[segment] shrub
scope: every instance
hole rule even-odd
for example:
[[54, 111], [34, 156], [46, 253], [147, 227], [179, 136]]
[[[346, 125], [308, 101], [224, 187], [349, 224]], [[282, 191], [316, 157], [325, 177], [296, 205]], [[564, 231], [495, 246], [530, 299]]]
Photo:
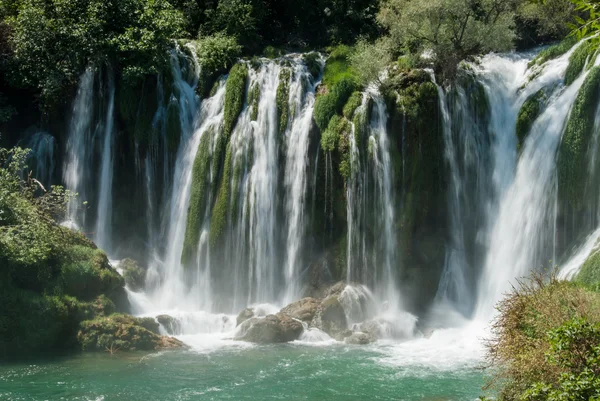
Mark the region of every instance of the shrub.
[[233, 66], [237, 59], [241, 54], [242, 49], [235, 37], [227, 35], [221, 32], [212, 35], [199, 38], [195, 45], [199, 64], [211, 74], [223, 73]]
[[385, 68], [390, 64], [392, 60], [389, 42], [386, 38], [381, 38], [374, 43], [370, 43], [364, 39], [358, 41], [349, 57], [350, 64], [356, 76], [359, 83], [364, 86], [373, 83], [378, 83], [380, 80], [380, 75]]
[[355, 91], [351, 95], [343, 109], [343, 116], [350, 120], [352, 119], [357, 108], [362, 104], [363, 96], [362, 92]]
[[563, 374], [578, 375], [578, 369], [563, 363], [556, 364], [557, 340], [561, 341], [561, 332], [572, 324], [573, 319], [583, 319], [591, 325], [597, 325], [600, 320], [600, 298], [597, 294], [570, 282], [558, 281], [552, 277], [548, 282], [541, 275], [523, 282], [497, 305], [499, 314], [492, 327], [493, 337], [488, 345], [488, 353], [490, 361], [495, 368], [493, 380], [488, 385], [499, 390], [500, 400], [544, 399], [548, 398], [532, 398], [531, 388], [539, 388], [538, 383], [546, 383], [549, 389], [561, 383]]

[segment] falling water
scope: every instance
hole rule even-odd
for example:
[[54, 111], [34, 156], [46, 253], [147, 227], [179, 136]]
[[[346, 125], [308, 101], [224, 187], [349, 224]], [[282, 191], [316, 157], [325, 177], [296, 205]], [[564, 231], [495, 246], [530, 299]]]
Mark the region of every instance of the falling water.
[[28, 167], [32, 170], [34, 177], [43, 184], [48, 191], [53, 180], [55, 169], [55, 152], [56, 142], [54, 137], [48, 133], [44, 132], [37, 132], [20, 146], [31, 150], [28, 157], [29, 163]]
[[[588, 72], [585, 72], [567, 88], [558, 85], [550, 97], [546, 108], [536, 120], [524, 144], [514, 179], [503, 196], [491, 236], [490, 248], [480, 282], [476, 315], [479, 319], [487, 319], [493, 315], [495, 303], [509, 290], [515, 279], [526, 275], [532, 269], [543, 267], [554, 254], [554, 223], [556, 212], [556, 153], [568, 115]], [[543, 72], [528, 85], [522, 96], [532, 93], [542, 86], [547, 86], [550, 82], [561, 83], [572, 50], [562, 57], [547, 64]]]
[[111, 75], [108, 80], [108, 105], [105, 120], [101, 161], [98, 207], [98, 213], [95, 238], [97, 245], [108, 253], [111, 253], [112, 225], [112, 206], [114, 155], [114, 105], [115, 89], [114, 80]]
[[66, 224], [75, 227], [81, 226], [85, 218], [85, 213], [83, 213], [80, 221], [78, 214], [82, 202], [87, 200], [86, 196], [85, 187], [88, 178], [85, 173], [89, 171], [89, 166], [92, 149], [90, 149], [92, 121], [93, 117], [94, 73], [92, 68], [88, 68], [82, 76], [80, 82], [76, 97], [73, 104], [73, 113], [69, 130], [63, 176], [66, 188], [78, 194], [78, 198], [71, 201], [69, 204]]

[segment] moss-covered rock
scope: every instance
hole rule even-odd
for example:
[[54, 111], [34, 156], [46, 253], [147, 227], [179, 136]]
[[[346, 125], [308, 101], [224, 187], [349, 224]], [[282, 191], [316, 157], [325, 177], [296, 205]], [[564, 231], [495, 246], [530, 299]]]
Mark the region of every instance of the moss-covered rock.
[[555, 59], [561, 56], [569, 51], [577, 42], [577, 37], [571, 36], [559, 43], [548, 47], [540, 52], [529, 64], [530, 68], [535, 65], [540, 65], [550, 60]]
[[516, 129], [516, 133], [518, 141], [517, 145], [517, 149], [520, 150], [535, 121], [541, 115], [546, 98], [545, 90], [542, 89], [527, 98], [520, 110], [517, 118]]
[[321, 140], [321, 146], [324, 151], [328, 152], [332, 152], [337, 148], [341, 138], [350, 131], [350, 126], [348, 120], [338, 115], [334, 115], [330, 120], [326, 130], [322, 133]]
[[256, 82], [250, 90], [248, 96], [248, 103], [251, 108], [250, 117], [252, 121], [256, 121], [258, 117], [260, 97], [261, 93], [260, 86]]
[[320, 76], [321, 72], [321, 68], [322, 68], [320, 60], [320, 55], [315, 52], [310, 52], [312, 53], [307, 53], [303, 55], [303, 61], [311, 75], [316, 79]]
[[247, 65], [239, 63], [234, 65], [230, 71], [226, 84], [226, 88], [224, 108], [224, 133], [227, 139], [229, 138], [232, 133], [238, 118], [242, 110], [246, 95], [246, 83], [248, 75]]
[[155, 320], [150, 318], [140, 319], [128, 315], [115, 314], [105, 317], [100, 317], [95, 319], [82, 322], [78, 331], [77, 338], [83, 350], [94, 351], [107, 351], [111, 352], [135, 350], [146, 350], [146, 351], [169, 348], [180, 348], [184, 346], [180, 341], [173, 338], [158, 336], [158, 324]]
[[586, 155], [593, 132], [595, 114], [600, 94], [600, 67], [594, 67], [590, 72], [579, 92], [572, 110], [559, 148], [558, 160], [559, 199], [562, 205], [566, 203], [576, 209], [581, 208], [587, 176], [587, 170]]
[[598, 47], [595, 41], [588, 40], [578, 46], [569, 58], [569, 64], [565, 74], [565, 80], [564, 78], [565, 85], [571, 85], [580, 75], [586, 65], [593, 65], [594, 60]]
[[317, 125], [322, 131], [326, 129], [332, 117], [336, 114], [341, 114], [346, 103], [356, 88], [354, 81], [350, 79], [342, 79], [335, 84], [330, 91], [317, 97], [314, 108], [314, 118]]
[[281, 69], [279, 76], [279, 84], [277, 89], [276, 100], [278, 116], [279, 126], [279, 133], [282, 134], [284, 133], [287, 127], [289, 118], [289, 96], [290, 86], [291, 72], [290, 68], [285, 67]]
[[143, 268], [140, 267], [136, 261], [128, 258], [127, 258], [120, 261], [119, 267], [122, 271], [122, 274], [126, 284], [134, 291], [139, 291], [143, 289], [145, 284], [146, 272]]
[[358, 91], [354, 91], [346, 103], [343, 109], [343, 114], [347, 119], [352, 120], [354, 116], [354, 114], [357, 109], [362, 103], [363, 98], [363, 94]]
[[208, 198], [208, 187], [210, 183], [210, 176], [209, 178], [211, 156], [210, 151], [211, 137], [215, 130], [211, 128], [202, 134], [198, 148], [192, 171], [192, 182], [184, 243], [181, 257], [181, 261], [184, 266], [189, 266], [195, 257], [200, 237], [200, 230], [204, 221]]
[[214, 247], [219, 243], [226, 229], [228, 218], [230, 199], [231, 174], [232, 170], [231, 149], [231, 144], [227, 148], [223, 175], [221, 179], [214, 207], [213, 208], [210, 226], [210, 235], [209, 237], [211, 246]]

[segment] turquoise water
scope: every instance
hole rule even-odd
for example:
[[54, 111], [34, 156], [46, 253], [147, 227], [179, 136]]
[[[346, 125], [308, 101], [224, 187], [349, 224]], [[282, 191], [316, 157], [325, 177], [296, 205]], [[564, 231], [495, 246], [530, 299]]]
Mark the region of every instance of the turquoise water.
[[388, 356], [392, 349], [381, 346], [368, 347], [337, 345], [320, 347], [292, 344], [278, 346], [230, 347], [203, 354], [192, 350], [150, 354], [132, 353], [118, 353], [112, 356], [106, 353], [84, 354], [47, 361], [39, 361], [20, 364], [0, 365], [0, 400], [145, 400], [342, 400], [346, 401], [385, 400], [474, 400], [480, 395], [485, 373], [475, 364], [459, 365], [452, 367], [435, 366], [435, 361], [429, 365], [413, 365], [403, 362], [402, 355]]

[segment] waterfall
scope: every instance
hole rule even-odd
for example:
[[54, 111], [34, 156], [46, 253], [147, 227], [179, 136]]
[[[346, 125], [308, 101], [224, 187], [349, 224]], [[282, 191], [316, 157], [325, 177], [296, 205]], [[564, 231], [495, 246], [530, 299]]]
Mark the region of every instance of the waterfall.
[[[555, 200], [557, 187], [556, 172], [556, 153], [569, 113], [587, 74], [585, 71], [576, 81], [566, 88], [560, 85], [554, 85], [554, 92], [550, 95], [547, 106], [535, 121], [523, 146], [514, 178], [502, 198], [491, 234], [490, 249], [487, 256], [478, 291], [478, 300], [476, 316], [481, 319], [486, 319], [493, 315], [495, 303], [515, 284], [514, 280], [527, 275], [529, 271], [542, 267], [554, 255], [554, 227], [556, 215], [556, 205]], [[561, 83], [572, 50], [558, 59], [547, 63], [542, 73], [526, 86], [523, 96], [551, 83]]]
[[[380, 304], [386, 304], [394, 310], [400, 307], [400, 301], [396, 284], [396, 275], [398, 259], [396, 254], [397, 240], [394, 226], [395, 218], [395, 202], [392, 184], [392, 166], [388, 136], [386, 104], [377, 87], [369, 86], [363, 96], [363, 101], [357, 112], [371, 116], [366, 126], [366, 150], [362, 156], [357, 141], [356, 130], [361, 128], [353, 125], [349, 140], [350, 154], [350, 176], [346, 186], [347, 208], [347, 281], [364, 283], [374, 289], [379, 298]], [[370, 105], [372, 100], [372, 110], [368, 110]]]
[[50, 189], [50, 185], [52, 184], [56, 165], [55, 154], [56, 142], [54, 137], [48, 133], [44, 132], [36, 132], [29, 138], [21, 143], [21, 146], [30, 150], [28, 157], [28, 166], [33, 173], [33, 177], [37, 179], [48, 190]]
[[105, 120], [102, 151], [99, 189], [98, 210], [96, 229], [96, 241], [97, 245], [108, 253], [111, 253], [112, 227], [112, 200], [114, 157], [114, 107], [115, 89], [114, 80], [111, 74], [108, 80], [108, 105]]
[[92, 150], [90, 145], [92, 137], [91, 131], [93, 120], [94, 72], [92, 68], [88, 68], [81, 77], [79, 87], [73, 105], [73, 113], [70, 124], [66, 148], [65, 164], [63, 170], [63, 179], [67, 189], [77, 194], [77, 198], [69, 202], [66, 224], [73, 227], [80, 227], [85, 222], [85, 213], [81, 213], [81, 219], [79, 213], [81, 203], [88, 200], [86, 192], [86, 183], [89, 178], [86, 173], [90, 171], [90, 162]]

